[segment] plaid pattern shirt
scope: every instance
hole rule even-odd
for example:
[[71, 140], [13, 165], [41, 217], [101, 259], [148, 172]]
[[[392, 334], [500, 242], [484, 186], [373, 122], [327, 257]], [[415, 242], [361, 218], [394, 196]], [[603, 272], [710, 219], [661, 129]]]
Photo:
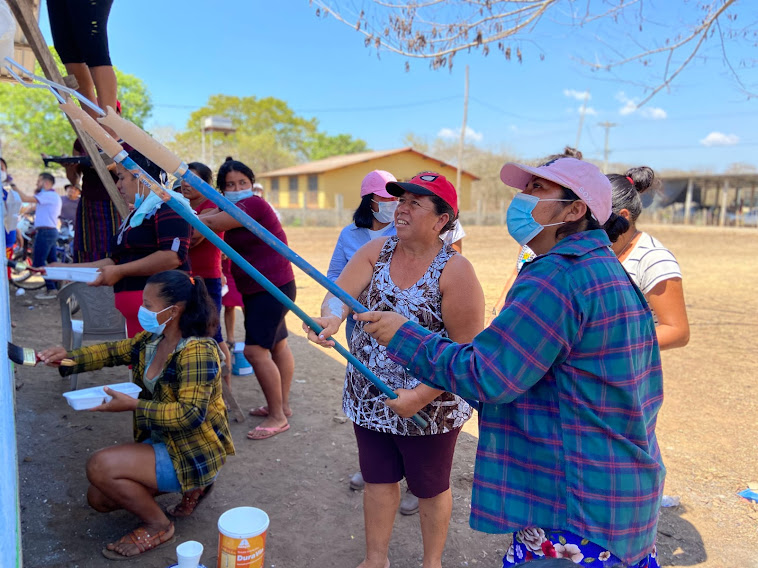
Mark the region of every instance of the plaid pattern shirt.
[[218, 347], [213, 339], [199, 338], [187, 342], [185, 346], [170, 355], [151, 395], [143, 381], [148, 344], [155, 339], [153, 333], [141, 332], [133, 338], [89, 346], [73, 351], [69, 355], [78, 365], [59, 368], [62, 375], [96, 370], [109, 366], [132, 365], [133, 382], [142, 388], [134, 415], [135, 441], [140, 442], [149, 438], [165, 443], [183, 491], [204, 487], [212, 482], [225, 461], [226, 457], [235, 453], [229, 428], [226, 407], [223, 401]]
[[662, 377], [659, 352], [651, 313], [641, 292], [632, 284], [609, 246], [608, 238], [601, 229], [571, 235], [522, 269], [495, 320], [469, 344], [456, 344], [411, 322], [405, 323], [387, 347], [391, 357], [428, 385], [479, 401], [479, 438], [472, 497], [471, 528], [497, 534], [533, 527], [569, 530], [603, 546], [631, 565], [653, 550], [665, 472], [655, 435], [656, 416], [662, 402]]

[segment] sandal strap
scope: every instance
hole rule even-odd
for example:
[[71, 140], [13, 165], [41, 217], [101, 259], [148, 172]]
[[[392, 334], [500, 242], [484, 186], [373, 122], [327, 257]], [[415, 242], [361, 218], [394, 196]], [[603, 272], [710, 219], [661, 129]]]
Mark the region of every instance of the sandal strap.
[[124, 538], [128, 537], [137, 548], [140, 554], [152, 549], [165, 542], [170, 538], [163, 538], [173, 526], [172, 522], [168, 528], [160, 531], [152, 535], [142, 526], [138, 527], [132, 531]]

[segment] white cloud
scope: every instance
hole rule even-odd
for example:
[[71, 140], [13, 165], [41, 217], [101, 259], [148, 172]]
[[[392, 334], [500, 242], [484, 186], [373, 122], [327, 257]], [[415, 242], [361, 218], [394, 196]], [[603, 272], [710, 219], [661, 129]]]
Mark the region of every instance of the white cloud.
[[640, 115], [648, 119], [659, 120], [667, 118], [667, 112], [663, 109], [659, 107], [645, 107], [639, 108], [635, 100], [630, 98], [622, 91], [617, 93], [616, 98], [619, 102], [623, 103], [623, 106], [619, 109], [619, 113], [623, 116], [629, 115], [639, 111]]
[[[443, 128], [438, 132], [437, 136], [441, 138], [454, 139], [458, 139], [460, 135], [460, 129]], [[473, 130], [471, 127], [467, 126], [465, 132], [465, 139], [469, 141], [480, 142], [483, 138], [483, 134], [480, 133]]]
[[591, 96], [588, 91], [579, 91], [572, 89], [564, 89], [563, 92], [564, 96], [578, 100], [582, 101], [585, 100], [585, 96], [589, 100]]
[[708, 147], [713, 146], [732, 146], [739, 143], [739, 137], [734, 134], [725, 134], [717, 131], [713, 131], [704, 138], [700, 140], [701, 144]]
[[659, 120], [667, 118], [667, 114], [665, 110], [659, 107], [643, 107], [641, 110], [641, 114], [646, 118], [650, 118], [655, 120]]
[[[598, 113], [593, 107], [587, 106], [585, 110], [584, 111], [586, 115], [591, 116], [597, 116]], [[578, 112], [581, 113], [582, 111], [582, 107], [578, 107]]]

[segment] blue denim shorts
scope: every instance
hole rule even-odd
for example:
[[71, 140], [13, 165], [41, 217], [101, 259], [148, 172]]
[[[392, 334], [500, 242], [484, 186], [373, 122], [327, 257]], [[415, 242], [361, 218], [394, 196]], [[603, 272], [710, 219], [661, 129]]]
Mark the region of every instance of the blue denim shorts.
[[149, 439], [142, 442], [152, 445], [154, 451], [156, 464], [155, 469], [158, 490], [162, 492], [181, 492], [181, 486], [175, 471], [173, 463], [168, 452], [165, 444], [153, 442]]

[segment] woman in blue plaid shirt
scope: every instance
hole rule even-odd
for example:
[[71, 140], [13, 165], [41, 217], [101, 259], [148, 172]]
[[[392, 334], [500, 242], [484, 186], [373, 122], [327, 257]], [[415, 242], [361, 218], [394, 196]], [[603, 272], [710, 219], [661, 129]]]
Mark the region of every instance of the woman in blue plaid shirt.
[[[594, 165], [571, 158], [561, 158], [536, 168], [507, 163], [500, 172], [503, 182], [522, 191], [514, 198], [507, 215], [508, 231], [520, 245], [528, 245], [538, 256], [523, 268], [508, 294], [502, 312], [469, 344], [458, 344], [388, 311], [357, 314], [356, 319], [367, 322], [364, 329], [386, 348], [390, 357], [427, 385], [479, 401], [480, 431], [471, 507], [471, 526], [486, 533], [513, 533], [513, 544], [502, 561], [505, 567], [537, 557], [562, 557], [587, 566], [657, 567], [655, 537], [665, 472], [655, 434], [656, 418], [663, 398], [660, 354], [651, 313], [643, 294], [631, 281], [609, 246], [629, 226], [626, 220], [611, 213], [611, 183]], [[413, 408], [418, 393], [397, 389], [398, 398], [386, 403], [403, 417]]]

